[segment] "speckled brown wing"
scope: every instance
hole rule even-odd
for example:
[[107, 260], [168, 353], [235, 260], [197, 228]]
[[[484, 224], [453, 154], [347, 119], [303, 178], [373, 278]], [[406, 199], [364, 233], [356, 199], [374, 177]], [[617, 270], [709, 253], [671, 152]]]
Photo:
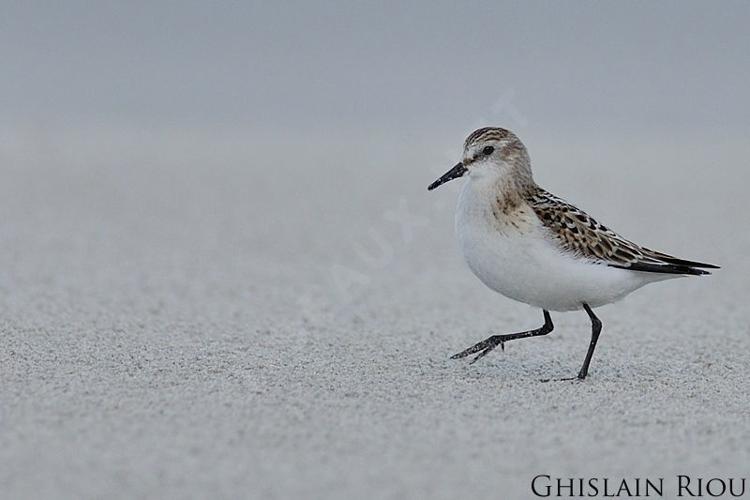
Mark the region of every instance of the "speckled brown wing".
[[605, 265], [639, 271], [675, 274], [690, 274], [695, 275], [710, 274], [699, 268], [718, 268], [714, 265], [680, 259], [642, 247], [622, 237], [581, 210], [574, 206], [540, 188], [537, 188], [527, 196], [527, 201], [544, 226], [548, 228], [560, 244], [561, 248], [576, 255]]

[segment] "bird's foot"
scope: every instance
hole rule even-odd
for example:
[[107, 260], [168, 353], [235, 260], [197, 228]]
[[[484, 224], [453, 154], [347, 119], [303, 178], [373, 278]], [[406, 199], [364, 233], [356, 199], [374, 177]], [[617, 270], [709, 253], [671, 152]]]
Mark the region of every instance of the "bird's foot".
[[501, 335], [494, 335], [468, 348], [461, 352], [451, 356], [451, 359], [459, 359], [478, 352], [479, 353], [472, 360], [470, 364], [474, 363], [486, 355], [499, 345], [504, 352], [504, 341]]
[[581, 381], [585, 380], [586, 375], [581, 376], [580, 372], [578, 375], [574, 377], [556, 378], [540, 379], [540, 382], [545, 383], [553, 381], [561, 382], [562, 381]]

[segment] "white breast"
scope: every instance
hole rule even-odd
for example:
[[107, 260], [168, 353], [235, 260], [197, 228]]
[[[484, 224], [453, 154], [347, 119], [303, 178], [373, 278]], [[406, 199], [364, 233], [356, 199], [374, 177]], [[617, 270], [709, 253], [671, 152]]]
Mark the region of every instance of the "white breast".
[[456, 231], [461, 251], [472, 272], [488, 287], [509, 298], [548, 310], [561, 311], [580, 309], [583, 303], [595, 307], [616, 301], [645, 284], [667, 278], [657, 274], [628, 271], [586, 261], [562, 251], [530, 207], [525, 202], [506, 214], [497, 209], [498, 188], [496, 184], [480, 179], [466, 179], [459, 196], [456, 217]]

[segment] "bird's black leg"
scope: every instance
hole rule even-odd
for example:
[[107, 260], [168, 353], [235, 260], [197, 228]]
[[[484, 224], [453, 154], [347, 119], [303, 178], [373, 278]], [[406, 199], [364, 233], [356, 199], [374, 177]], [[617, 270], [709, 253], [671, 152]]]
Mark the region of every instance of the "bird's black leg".
[[548, 310], [543, 310], [545, 322], [540, 328], [532, 330], [516, 333], [500, 335], [494, 335], [457, 354], [453, 355], [451, 359], [463, 358], [471, 354], [479, 352], [470, 363], [473, 363], [483, 357], [499, 345], [504, 349], [504, 342], [517, 339], [546, 335], [552, 331], [554, 327]]
[[578, 375], [578, 379], [582, 380], [586, 378], [591, 360], [600, 334], [602, 327], [602, 323], [587, 304], [583, 303], [583, 307], [591, 319], [592, 327], [592, 335], [586, 357]]

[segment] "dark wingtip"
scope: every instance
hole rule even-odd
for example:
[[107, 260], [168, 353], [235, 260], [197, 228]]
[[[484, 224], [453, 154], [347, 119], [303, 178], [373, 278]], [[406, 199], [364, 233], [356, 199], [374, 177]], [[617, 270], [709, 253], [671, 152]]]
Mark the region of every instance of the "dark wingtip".
[[[637, 262], [626, 266], [624, 265], [611, 265], [609, 266], [635, 271], [657, 273], [701, 276], [706, 275], [710, 275], [712, 274], [708, 271], [694, 267], [672, 264], [639, 263]], [[716, 266], [712, 266], [712, 268], [716, 268]]]
[[720, 269], [719, 266], [713, 264], [682, 260], [678, 259], [673, 259], [669, 260], [665, 259], [666, 262], [680, 266], [695, 268], [716, 269]]
[[681, 259], [665, 253], [646, 249], [647, 251], [652, 253], [655, 257], [662, 261], [669, 264], [673, 264], [679, 266], [698, 268], [719, 269], [720, 267], [713, 264], [696, 261]]

